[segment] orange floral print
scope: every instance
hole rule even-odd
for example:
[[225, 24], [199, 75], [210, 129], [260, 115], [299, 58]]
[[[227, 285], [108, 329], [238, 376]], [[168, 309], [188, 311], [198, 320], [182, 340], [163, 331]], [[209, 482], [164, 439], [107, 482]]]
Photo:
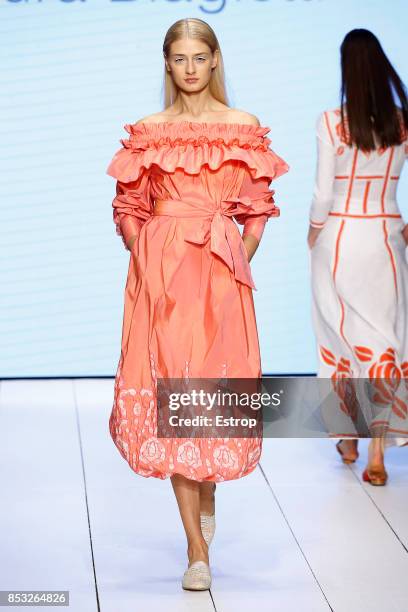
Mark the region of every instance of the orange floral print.
[[[408, 415], [408, 404], [396, 395], [402, 379], [408, 391], [408, 361], [404, 361], [399, 369], [396, 364], [394, 348], [389, 347], [371, 365], [368, 371], [369, 379], [376, 389], [373, 400], [384, 405], [391, 405], [393, 411], [400, 419], [406, 419]], [[334, 389], [341, 401], [340, 408], [355, 421], [357, 415], [358, 403], [352, 379], [353, 375], [349, 360], [342, 357], [337, 360], [335, 355], [324, 346], [320, 346], [321, 357], [326, 364], [335, 368], [331, 378]], [[368, 346], [354, 345], [354, 352], [359, 362], [371, 362], [374, 358], [374, 352]]]
[[329, 365], [336, 368], [331, 377], [333, 387], [340, 400], [340, 409], [355, 422], [358, 412], [358, 402], [353, 379], [353, 373], [350, 364], [350, 360], [341, 357], [337, 362], [335, 355], [326, 347], [320, 346], [320, 350], [323, 361]]
[[[370, 367], [368, 371], [370, 382], [372, 382], [376, 389], [373, 400], [381, 404], [387, 405], [391, 404], [393, 412], [401, 419], [405, 419], [408, 415], [408, 405], [400, 398], [396, 396], [401, 380], [405, 378], [405, 386], [408, 390], [408, 361], [403, 362], [400, 369], [396, 364], [395, 355], [395, 351], [392, 347], [388, 347]], [[370, 348], [362, 346], [354, 346], [354, 351], [358, 359], [363, 362], [372, 361], [374, 354]]]

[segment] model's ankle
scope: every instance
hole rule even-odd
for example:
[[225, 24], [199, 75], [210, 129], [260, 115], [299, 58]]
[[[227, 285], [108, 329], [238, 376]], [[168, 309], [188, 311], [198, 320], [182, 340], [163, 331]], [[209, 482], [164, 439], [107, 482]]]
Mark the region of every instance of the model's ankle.
[[209, 562], [208, 553], [208, 547], [203, 537], [202, 540], [189, 544], [187, 549], [187, 553], [189, 561], [189, 564], [199, 560], [205, 561], [207, 563]]

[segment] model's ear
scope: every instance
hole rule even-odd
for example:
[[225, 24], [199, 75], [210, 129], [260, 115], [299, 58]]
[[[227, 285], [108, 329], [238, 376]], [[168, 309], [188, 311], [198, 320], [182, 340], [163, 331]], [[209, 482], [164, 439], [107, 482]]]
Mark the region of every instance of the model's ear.
[[213, 57], [213, 62], [211, 67], [212, 69], [216, 68], [216, 67], [218, 63], [218, 50], [217, 48], [214, 52]]

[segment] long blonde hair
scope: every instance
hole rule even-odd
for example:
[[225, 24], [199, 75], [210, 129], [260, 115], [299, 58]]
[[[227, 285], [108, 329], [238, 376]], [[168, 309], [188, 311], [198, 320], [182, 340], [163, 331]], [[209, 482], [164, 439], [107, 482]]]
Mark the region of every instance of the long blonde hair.
[[[186, 18], [177, 21], [169, 28], [164, 38], [163, 49], [164, 56], [168, 58], [171, 43], [184, 38], [189, 38], [199, 40], [207, 45], [213, 54], [218, 49], [218, 60], [217, 65], [212, 71], [209, 83], [209, 88], [213, 97], [219, 101], [229, 106], [226, 90], [223, 59], [220, 47], [215, 33], [208, 23], [198, 18]], [[174, 83], [170, 74], [164, 65], [164, 109], [173, 104], [177, 97], [179, 88]]]

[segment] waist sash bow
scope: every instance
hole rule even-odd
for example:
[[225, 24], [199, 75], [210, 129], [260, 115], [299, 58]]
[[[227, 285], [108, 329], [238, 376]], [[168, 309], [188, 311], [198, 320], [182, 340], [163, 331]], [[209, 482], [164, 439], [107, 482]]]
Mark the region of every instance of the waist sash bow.
[[155, 205], [153, 214], [175, 217], [192, 217], [206, 218], [210, 220], [209, 226], [205, 228], [201, 227], [194, 228], [186, 231], [184, 240], [196, 244], [205, 244], [210, 238], [210, 251], [223, 260], [238, 281], [247, 285], [256, 290], [252, 277], [245, 246], [238, 229], [231, 217], [245, 212], [251, 208], [251, 198], [245, 197], [221, 200], [219, 204], [212, 202], [207, 203], [173, 199], [157, 199]]

